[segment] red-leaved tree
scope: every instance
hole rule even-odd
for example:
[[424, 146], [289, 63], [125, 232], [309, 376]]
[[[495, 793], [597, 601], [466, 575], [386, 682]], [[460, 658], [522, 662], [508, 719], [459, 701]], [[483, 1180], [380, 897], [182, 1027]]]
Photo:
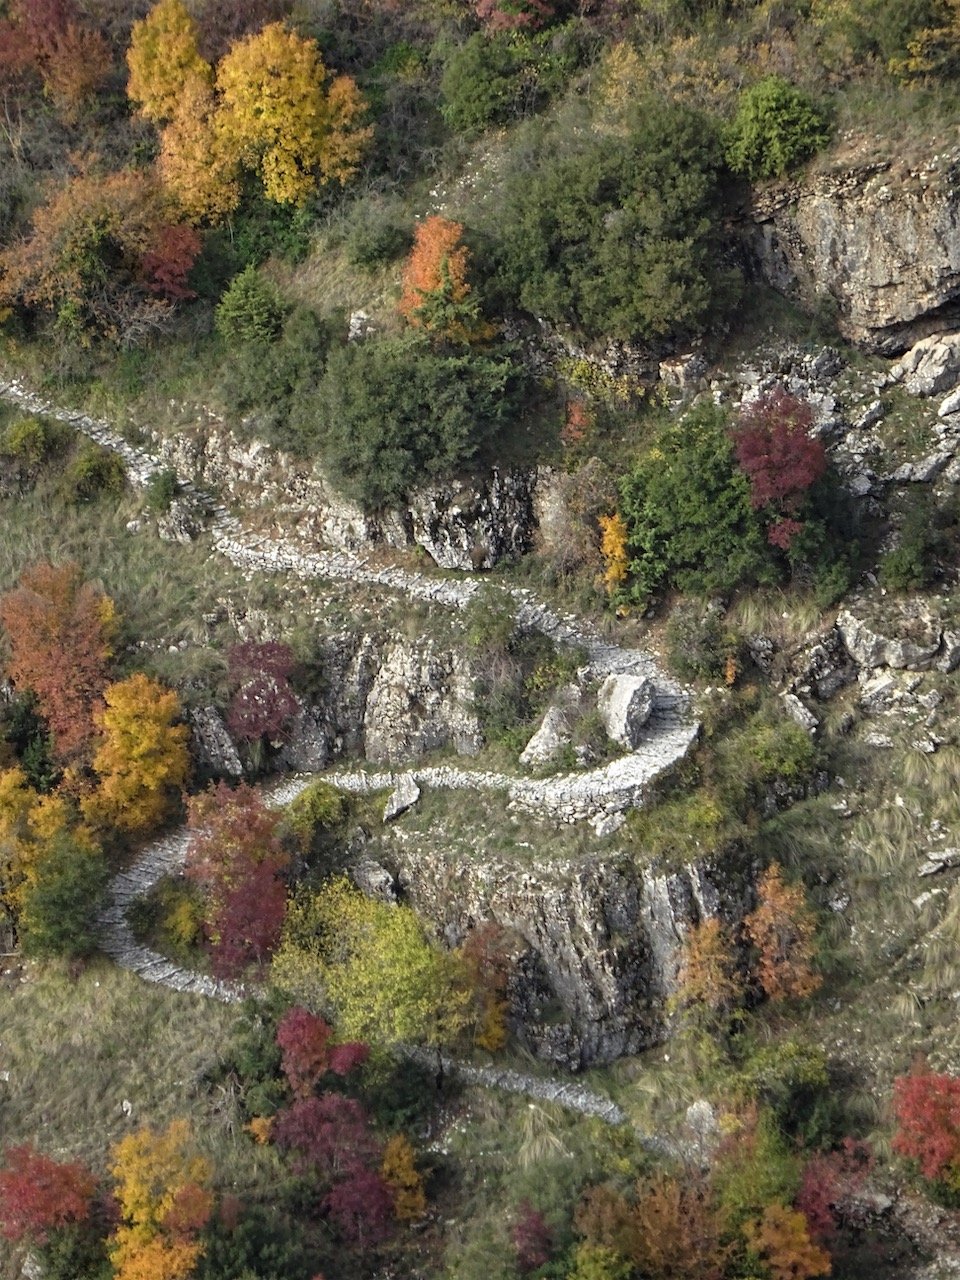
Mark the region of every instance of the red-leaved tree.
[[489, 32], [496, 32], [514, 30], [537, 30], [553, 19], [556, 13], [556, 5], [549, 0], [475, 0], [475, 9], [478, 18]]
[[329, 1191], [323, 1201], [323, 1208], [346, 1240], [361, 1247], [380, 1243], [390, 1236], [394, 1224], [393, 1195], [381, 1174], [374, 1169], [364, 1168], [352, 1173]]
[[185, 224], [168, 224], [158, 228], [153, 246], [144, 253], [141, 265], [147, 289], [171, 302], [191, 300], [197, 294], [188, 286], [187, 279], [201, 248], [201, 238], [193, 228]]
[[893, 1107], [898, 1126], [893, 1142], [894, 1150], [916, 1162], [925, 1180], [943, 1183], [953, 1191], [960, 1192], [960, 1078], [946, 1074], [938, 1074], [921, 1069], [894, 1080]]
[[553, 1246], [553, 1235], [542, 1213], [536, 1210], [526, 1198], [520, 1204], [517, 1219], [512, 1228], [511, 1236], [516, 1255], [517, 1266], [522, 1274], [527, 1274], [545, 1265], [551, 1257]]
[[188, 824], [192, 834], [186, 857], [186, 875], [204, 889], [207, 905], [205, 928], [216, 973], [224, 977], [236, 977], [249, 966], [266, 960], [277, 942], [284, 917], [286, 897], [283, 875], [289, 862], [277, 835], [281, 813], [267, 809], [260, 795], [245, 783], [234, 789], [221, 781], [188, 801]]
[[810, 487], [825, 473], [827, 462], [823, 444], [809, 435], [814, 419], [808, 403], [779, 387], [761, 396], [741, 411], [734, 439], [737, 462], [750, 482], [752, 507], [765, 512], [768, 523], [768, 538], [772, 544], [787, 550], [805, 525], [799, 518]]
[[287, 1011], [277, 1025], [276, 1040], [282, 1054], [282, 1067], [294, 1095], [299, 1098], [309, 1097], [323, 1076], [329, 1073], [342, 1077], [348, 1075], [365, 1061], [369, 1055], [369, 1047], [357, 1041], [336, 1045], [330, 1043], [333, 1032], [329, 1024], [304, 1008], [297, 1006]]
[[289, 646], [281, 642], [259, 642], [247, 641], [232, 647], [228, 654], [228, 675], [235, 688], [227, 713], [227, 726], [239, 741], [253, 742], [266, 738], [272, 742], [282, 740], [292, 718], [298, 710], [298, 701], [288, 681], [296, 662]]
[[325, 1180], [343, 1178], [378, 1165], [382, 1157], [382, 1148], [371, 1129], [368, 1115], [360, 1102], [339, 1093], [328, 1092], [316, 1097], [300, 1099], [274, 1117], [271, 1135], [277, 1146], [294, 1153], [294, 1164], [298, 1171], [315, 1173]]
[[820, 1244], [829, 1245], [836, 1234], [844, 1202], [857, 1193], [871, 1172], [875, 1162], [869, 1144], [847, 1137], [837, 1150], [814, 1154], [805, 1165], [800, 1188], [793, 1204], [806, 1218], [811, 1238]]
[[0, 1233], [9, 1240], [37, 1245], [45, 1244], [51, 1231], [86, 1219], [90, 1212], [96, 1184], [93, 1174], [81, 1163], [60, 1163], [36, 1151], [32, 1144], [10, 1147], [5, 1154], [5, 1166], [0, 1171]]

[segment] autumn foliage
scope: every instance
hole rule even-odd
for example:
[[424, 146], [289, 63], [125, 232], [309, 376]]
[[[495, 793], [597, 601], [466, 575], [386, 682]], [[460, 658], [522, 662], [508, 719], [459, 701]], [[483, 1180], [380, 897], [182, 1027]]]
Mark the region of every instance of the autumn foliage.
[[121, 345], [131, 345], [162, 324], [171, 304], [153, 289], [150, 273], [144, 271], [144, 255], [157, 253], [158, 239], [170, 224], [160, 187], [152, 174], [131, 170], [105, 174], [92, 167], [64, 180], [34, 212], [30, 236], [0, 252], [0, 302], [50, 312], [63, 331], [86, 343], [93, 335], [107, 338]]
[[83, 1221], [89, 1214], [96, 1184], [92, 1173], [80, 1163], [60, 1163], [36, 1151], [32, 1144], [10, 1147], [5, 1153], [4, 1167], [0, 1171], [0, 1231], [6, 1239], [38, 1246], [45, 1243], [50, 1232], [71, 1223]]
[[633, 1197], [627, 1197], [606, 1184], [587, 1189], [575, 1213], [575, 1227], [588, 1244], [600, 1247], [632, 1264], [638, 1272], [651, 1280], [721, 1280], [730, 1249], [722, 1243], [720, 1222], [709, 1186], [703, 1179], [693, 1176], [680, 1179], [663, 1173], [636, 1181]]
[[470, 252], [462, 242], [463, 225], [438, 215], [432, 215], [416, 225], [414, 236], [414, 245], [404, 268], [402, 294], [397, 308], [412, 326], [422, 329], [436, 337], [461, 341], [484, 336], [487, 331], [481, 321], [468, 277]]
[[83, 811], [90, 821], [130, 833], [147, 832], [163, 822], [177, 802], [189, 772], [188, 728], [178, 722], [181, 708], [176, 694], [139, 672], [125, 680], [108, 686], [103, 695], [106, 707], [95, 715], [101, 731], [100, 742], [92, 763], [99, 780], [96, 792], [84, 802]]
[[355, 172], [371, 131], [361, 123], [367, 105], [352, 79], [342, 76], [334, 78], [325, 89], [327, 75], [315, 41], [300, 36], [280, 23], [273, 23], [235, 43], [217, 67], [216, 84], [220, 100], [216, 124], [221, 137], [241, 162], [259, 172], [267, 198], [278, 203], [302, 204], [320, 182], [345, 181]]
[[475, 10], [478, 18], [491, 33], [518, 30], [536, 30], [550, 21], [555, 15], [555, 4], [548, 0], [475, 0]]
[[180, 0], [160, 0], [147, 16], [134, 25], [127, 57], [129, 70], [128, 95], [146, 118], [156, 122], [168, 121], [174, 116], [178, 102], [185, 87], [192, 82], [209, 88], [213, 80], [212, 68], [199, 54], [197, 25]]
[[188, 803], [189, 824], [193, 834], [187, 854], [186, 874], [203, 888], [207, 902], [205, 926], [216, 973], [223, 977], [236, 977], [251, 964], [260, 964], [269, 956], [280, 934], [286, 907], [286, 888], [282, 877], [288, 862], [277, 835], [281, 813], [267, 809], [259, 793], [244, 784], [232, 790], [223, 782], [194, 797]]
[[65, 761], [81, 752], [93, 733], [92, 713], [105, 688], [117, 617], [112, 601], [96, 585], [84, 581], [79, 566], [69, 563], [57, 566], [42, 563], [24, 571], [17, 587], [0, 599], [0, 617], [11, 651], [6, 671], [20, 690], [34, 690], [40, 711], [53, 733], [56, 756]]
[[191, 1152], [188, 1123], [177, 1119], [160, 1132], [145, 1128], [123, 1138], [113, 1149], [112, 1171], [122, 1220], [108, 1245], [118, 1280], [187, 1280], [204, 1250], [198, 1236], [212, 1213], [213, 1201], [209, 1188], [211, 1169], [205, 1160]]
[[806, 997], [818, 989], [823, 979], [813, 969], [816, 923], [802, 887], [785, 883], [779, 863], [772, 863], [758, 883], [758, 903], [756, 909], [744, 919], [744, 930], [757, 952], [756, 971], [762, 990], [772, 1000]]
[[393, 1197], [393, 1209], [396, 1219], [401, 1222], [410, 1222], [420, 1220], [426, 1211], [427, 1205], [423, 1176], [417, 1170], [413, 1146], [403, 1134], [395, 1134], [386, 1142], [380, 1172]]
[[282, 1052], [282, 1067], [295, 1098], [309, 1097], [325, 1075], [347, 1076], [365, 1061], [369, 1053], [368, 1046], [358, 1042], [332, 1045], [333, 1030], [323, 1019], [296, 1005], [286, 1012], [277, 1025], [276, 1041]]
[[747, 1242], [760, 1258], [772, 1280], [807, 1280], [814, 1277], [829, 1275], [831, 1268], [830, 1254], [810, 1239], [807, 1221], [803, 1213], [773, 1202], [765, 1208], [760, 1218], [745, 1225], [744, 1232]]
[[742, 409], [734, 439], [738, 464], [749, 480], [751, 506], [764, 511], [768, 522], [768, 538], [772, 544], [788, 550], [794, 538], [805, 527], [799, 518], [806, 496], [813, 484], [823, 476], [827, 465], [825, 448], [820, 441], [810, 436], [814, 416], [809, 404], [778, 387]]
[[893, 1142], [894, 1150], [915, 1162], [924, 1178], [931, 1182], [939, 1183], [952, 1192], [960, 1194], [960, 1077], [920, 1069], [894, 1080], [893, 1107], [898, 1126]]
[[740, 1001], [744, 992], [743, 979], [738, 971], [736, 951], [728, 930], [718, 918], [710, 917], [691, 927], [683, 941], [678, 976], [678, 1003], [685, 1005], [702, 1006], [715, 1013], [728, 1011]]

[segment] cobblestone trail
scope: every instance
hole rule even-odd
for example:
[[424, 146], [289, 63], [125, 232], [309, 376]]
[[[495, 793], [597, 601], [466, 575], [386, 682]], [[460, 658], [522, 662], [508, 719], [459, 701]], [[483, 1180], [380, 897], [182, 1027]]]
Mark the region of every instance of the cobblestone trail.
[[[638, 749], [595, 770], [538, 780], [445, 766], [377, 773], [354, 770], [324, 775], [335, 786], [355, 793], [394, 789], [405, 771], [422, 786], [502, 791], [513, 806], [571, 821], [620, 812], [641, 801], [651, 781], [685, 754], [698, 732], [682, 689], [662, 672], [649, 654], [616, 646], [592, 633], [576, 617], [559, 615], [524, 588], [509, 589], [521, 627], [542, 632], [559, 645], [584, 649], [591, 677], [634, 673], [652, 680], [658, 690], [646, 735]], [[360, 555], [342, 551], [304, 550], [285, 538], [274, 539], [246, 529], [242, 522], [190, 483], [180, 479], [180, 491], [199, 500], [206, 510], [213, 547], [244, 572], [289, 573], [305, 580], [322, 579], [374, 585], [433, 604], [463, 609], [480, 587], [477, 579], [452, 580], [372, 564]], [[117, 963], [150, 982], [227, 1002], [240, 1001], [248, 992], [239, 984], [223, 982], [180, 967], [136, 941], [127, 916], [130, 906], [162, 878], [182, 868], [189, 838], [183, 829], [146, 846], [130, 868], [115, 877], [99, 920], [102, 949]], [[575, 1084], [558, 1082], [503, 1069], [478, 1067], [444, 1058], [444, 1069], [473, 1083], [552, 1102], [617, 1125], [627, 1121], [623, 1111], [609, 1099]], [[48, 402], [15, 379], [0, 383], [0, 396], [28, 411], [61, 421], [121, 457], [132, 485], [143, 488], [164, 465], [156, 457], [129, 443], [110, 424]], [[269, 801], [277, 805], [288, 803], [313, 780], [309, 775], [286, 778], [268, 791]]]
[[[597, 636], [574, 617], [557, 614], [526, 588], [510, 589], [520, 625], [543, 633], [559, 645], [580, 648], [587, 654], [589, 675], [630, 674], [649, 678], [658, 692], [643, 740], [635, 751], [596, 769], [536, 780], [494, 773], [443, 767], [410, 771], [421, 785], [506, 792], [512, 806], [569, 822], [615, 814], [642, 802], [651, 782], [686, 754], [698, 731], [682, 688], [660, 670], [652, 656], [640, 650], [625, 649]], [[240, 520], [184, 481], [182, 490], [204, 500], [209, 513], [209, 530], [214, 548], [245, 572], [290, 573], [304, 580], [324, 579], [378, 585], [395, 592], [446, 607], [463, 608], [480, 587], [477, 578], [454, 581], [398, 568], [374, 566], [361, 556], [343, 551], [303, 550], [285, 538], [275, 539], [247, 530]], [[0, 384], [0, 395], [27, 410], [62, 421], [122, 457], [132, 484], [143, 487], [162, 466], [155, 457], [128, 443], [111, 425], [78, 412], [54, 406], [14, 380]], [[348, 791], [367, 791], [392, 786], [399, 775], [370, 775], [359, 772], [331, 774], [330, 781]]]

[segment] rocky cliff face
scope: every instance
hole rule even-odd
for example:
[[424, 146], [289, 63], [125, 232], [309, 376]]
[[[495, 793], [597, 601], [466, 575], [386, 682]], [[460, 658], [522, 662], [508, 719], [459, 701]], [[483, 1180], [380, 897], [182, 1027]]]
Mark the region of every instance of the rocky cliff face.
[[221, 422], [207, 416], [171, 439], [155, 433], [152, 443], [165, 462], [197, 485], [208, 487], [244, 504], [247, 510], [268, 509], [272, 520], [323, 546], [350, 551], [365, 551], [380, 545], [398, 548], [420, 546], [441, 568], [465, 570], [489, 569], [505, 558], [517, 557], [529, 550], [535, 526], [534, 501], [537, 473], [496, 469], [483, 477], [437, 483], [412, 495], [406, 508], [371, 514], [336, 493], [328, 481], [307, 462], [278, 451], [261, 442], [242, 442], [233, 438]]
[[399, 841], [391, 847], [392, 872], [404, 897], [450, 944], [457, 944], [479, 923], [493, 921], [519, 936], [526, 948], [515, 965], [510, 991], [517, 1034], [541, 1057], [573, 1069], [631, 1054], [664, 1038], [665, 1001], [675, 987], [680, 942], [691, 923], [720, 913], [737, 920], [749, 909], [750, 879], [747, 867], [692, 864], [670, 873], [639, 867], [627, 857], [613, 853], [589, 855], [568, 861], [533, 861], [521, 867], [514, 861], [487, 859], [476, 862], [424, 852]]
[[[451, 749], [462, 755], [474, 755], [484, 743], [474, 704], [475, 670], [466, 656], [454, 648], [422, 636], [414, 641], [361, 632], [346, 631], [323, 639], [319, 667], [324, 672], [324, 688], [301, 707], [277, 762], [281, 767], [310, 772], [322, 769], [343, 755], [355, 755], [374, 763], [394, 763], [418, 759], [431, 750]], [[211, 707], [192, 712], [193, 754], [203, 768], [218, 776], [235, 777], [243, 772], [238, 755], [219, 714]]]
[[902, 158], [864, 159], [863, 150], [851, 142], [836, 158], [830, 172], [814, 174], [803, 183], [779, 185], [756, 193], [746, 228], [750, 254], [760, 275], [778, 291], [796, 296], [808, 304], [829, 298], [838, 306], [841, 329], [848, 338], [875, 351], [893, 355], [926, 334], [951, 326], [960, 315], [960, 195], [957, 188], [960, 154], [957, 148], [931, 156], [921, 165]]

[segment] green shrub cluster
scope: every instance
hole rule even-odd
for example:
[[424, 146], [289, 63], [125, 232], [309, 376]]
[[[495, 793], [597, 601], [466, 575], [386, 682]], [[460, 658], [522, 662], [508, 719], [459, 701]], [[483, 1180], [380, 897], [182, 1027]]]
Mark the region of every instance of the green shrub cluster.
[[697, 405], [682, 421], [664, 427], [653, 446], [621, 483], [621, 510], [627, 524], [632, 598], [641, 601], [668, 586], [699, 593], [728, 592], [741, 583], [773, 582], [780, 574], [757, 511], [751, 506], [749, 482], [736, 465], [733, 445], [723, 412], [711, 404]]
[[531, 149], [517, 148], [498, 203], [499, 281], [504, 293], [529, 312], [559, 324], [571, 324], [592, 336], [651, 339], [697, 332], [731, 300], [733, 275], [718, 268], [717, 236], [722, 200], [719, 179], [721, 160], [718, 138], [709, 120], [690, 109], [661, 102], [638, 105], [626, 136], [601, 134], [587, 127], [571, 132], [557, 130], [534, 141]]
[[122, 493], [126, 478], [124, 464], [119, 455], [92, 442], [84, 442], [65, 470], [63, 478], [65, 493], [69, 500], [79, 504], [91, 502], [105, 496], [118, 496]]
[[526, 377], [506, 351], [438, 350], [417, 334], [349, 343], [333, 349], [315, 403], [319, 453], [332, 480], [342, 492], [371, 509], [399, 502], [419, 484], [469, 468], [499, 432], [515, 420], [526, 395]]
[[726, 155], [731, 168], [753, 180], [781, 177], [809, 158], [830, 141], [830, 131], [825, 114], [805, 93], [775, 74], [766, 78], [742, 92], [736, 115], [729, 128], [726, 140]]
[[248, 343], [270, 342], [278, 336], [283, 322], [285, 307], [275, 287], [252, 265], [248, 265], [233, 279], [221, 298], [215, 313], [215, 326], [230, 350], [234, 350]]

